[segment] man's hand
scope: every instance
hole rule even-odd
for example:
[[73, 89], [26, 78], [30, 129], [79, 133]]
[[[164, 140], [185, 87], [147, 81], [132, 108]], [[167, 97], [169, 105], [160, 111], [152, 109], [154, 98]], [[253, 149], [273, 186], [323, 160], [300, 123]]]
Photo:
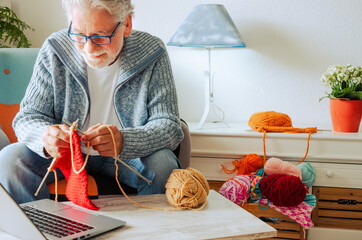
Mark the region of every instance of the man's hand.
[[[90, 127], [84, 134], [82, 138], [86, 146], [88, 141], [91, 147], [92, 146], [94, 150], [98, 151], [101, 156], [110, 157], [114, 157], [115, 153], [114, 150], [114, 146], [111, 134], [108, 129], [104, 124], [100, 124]], [[116, 126], [112, 125], [108, 125], [113, 133], [116, 145], [116, 151], [117, 157], [121, 153], [123, 146], [123, 138], [121, 133]]]
[[60, 125], [56, 125], [48, 126], [46, 127], [42, 138], [45, 150], [52, 158], [60, 157], [61, 154], [67, 151], [69, 151], [70, 146], [69, 143], [69, 128], [68, 126], [63, 124], [58, 124]]

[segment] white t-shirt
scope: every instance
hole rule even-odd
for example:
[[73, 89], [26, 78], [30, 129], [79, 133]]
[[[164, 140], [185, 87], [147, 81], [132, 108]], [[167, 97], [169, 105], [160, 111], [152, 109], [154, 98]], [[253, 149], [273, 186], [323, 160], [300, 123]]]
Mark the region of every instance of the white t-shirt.
[[[85, 132], [88, 128], [95, 125], [99, 123], [110, 124], [117, 126], [118, 130], [122, 128], [117, 117], [115, 110], [113, 98], [115, 88], [116, 88], [120, 73], [120, 58], [118, 58], [116, 62], [109, 66], [100, 69], [96, 69], [89, 66], [87, 67], [88, 77], [88, 85], [90, 97], [90, 106], [89, 113], [87, 117], [86, 121], [81, 131]], [[82, 141], [81, 149], [82, 153], [87, 153], [87, 148]], [[91, 155], [98, 155], [100, 154], [91, 147], [89, 153]]]

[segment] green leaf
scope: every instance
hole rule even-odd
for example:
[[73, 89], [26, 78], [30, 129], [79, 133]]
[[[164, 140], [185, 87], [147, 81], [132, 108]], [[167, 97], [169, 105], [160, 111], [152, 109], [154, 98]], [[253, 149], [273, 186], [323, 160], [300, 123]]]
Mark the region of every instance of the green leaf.
[[350, 100], [362, 100], [362, 91], [357, 91], [359, 92], [351, 92], [346, 95]]
[[358, 91], [362, 91], [362, 84], [361, 84], [357, 85], [357, 86], [355, 90]]
[[347, 97], [350, 93], [354, 92], [353, 88], [345, 88], [341, 90], [333, 90], [331, 94], [332, 95], [336, 98], [349, 98]]
[[15, 46], [19, 48], [22, 47], [27, 48], [31, 46], [30, 42], [24, 33], [24, 31], [28, 29], [33, 31], [35, 30], [24, 22], [20, 20], [14, 12], [8, 7], [0, 6], [0, 47], [3, 48]]

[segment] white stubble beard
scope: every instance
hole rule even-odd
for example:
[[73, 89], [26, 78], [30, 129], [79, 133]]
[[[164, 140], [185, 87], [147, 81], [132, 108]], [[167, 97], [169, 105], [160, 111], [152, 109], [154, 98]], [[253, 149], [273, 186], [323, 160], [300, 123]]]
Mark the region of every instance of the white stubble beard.
[[[116, 58], [119, 54], [123, 46], [123, 44], [121, 44], [117, 53], [110, 55], [109, 54], [106, 49], [101, 49], [95, 52], [91, 53], [86, 52], [83, 48], [78, 48], [78, 49], [80, 53], [83, 57], [87, 64], [91, 67], [95, 69], [100, 69], [110, 65], [110, 64], [114, 62]], [[88, 56], [98, 56], [103, 54], [108, 54], [107, 58], [105, 60], [104, 58], [100, 59], [94, 59]]]

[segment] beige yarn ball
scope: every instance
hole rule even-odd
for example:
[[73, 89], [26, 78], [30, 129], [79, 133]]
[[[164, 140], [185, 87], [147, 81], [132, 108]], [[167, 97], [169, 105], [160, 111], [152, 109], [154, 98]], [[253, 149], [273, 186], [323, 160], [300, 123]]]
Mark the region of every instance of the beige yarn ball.
[[198, 170], [190, 168], [185, 169], [175, 169], [170, 176], [166, 184], [166, 196], [169, 203], [172, 206], [179, 209], [192, 209], [202, 205], [200, 208], [202, 208], [206, 205], [207, 199], [209, 192], [209, 185], [206, 179]]

